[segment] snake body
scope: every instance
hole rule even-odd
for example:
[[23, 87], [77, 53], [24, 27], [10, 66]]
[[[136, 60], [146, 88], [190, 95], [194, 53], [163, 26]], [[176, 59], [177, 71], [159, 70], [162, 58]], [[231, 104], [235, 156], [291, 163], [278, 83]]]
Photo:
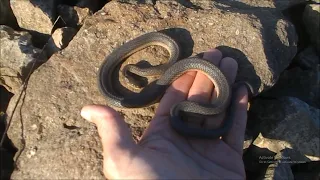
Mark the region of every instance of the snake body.
[[[205, 138], [210, 138], [222, 136], [224, 134], [230, 129], [231, 125], [232, 114], [227, 116], [221, 128], [212, 130], [189, 127], [184, 123], [180, 117], [180, 113], [182, 112], [204, 116], [210, 116], [222, 113], [228, 108], [231, 98], [231, 90], [226, 78], [220, 70], [213, 64], [199, 57], [190, 57], [179, 61], [180, 51], [179, 44], [170, 37], [162, 33], [156, 32], [151, 32], [136, 38], [126, 43], [115, 50], [108, 56], [106, 57], [101, 66], [99, 71], [98, 78], [99, 89], [106, 98], [107, 103], [110, 105], [122, 108], [136, 108], [145, 107], [154, 103], [158, 102], [172, 82], [189, 70], [196, 70], [205, 74], [213, 82], [215, 87], [217, 90], [217, 97], [210, 103], [206, 104], [189, 101], [183, 101], [175, 105], [171, 109], [171, 126], [180, 133], [187, 135]], [[139, 75], [143, 76], [147, 76], [155, 74], [162, 74], [160, 78], [146, 86], [142, 91], [126, 97], [117, 93], [116, 89], [113, 86], [112, 75], [116, 68], [118, 66], [124, 62], [126, 58], [138, 51], [153, 45], [158, 45], [167, 49], [170, 55], [168, 62], [165, 64], [153, 67], [143, 69], [135, 68], [135, 72], [139, 71]]]

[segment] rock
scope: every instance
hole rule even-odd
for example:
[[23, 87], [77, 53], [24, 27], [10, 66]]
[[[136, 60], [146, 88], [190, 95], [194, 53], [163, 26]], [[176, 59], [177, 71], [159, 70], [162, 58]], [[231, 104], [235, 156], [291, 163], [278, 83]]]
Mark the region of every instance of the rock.
[[293, 63], [294, 63], [304, 70], [309, 69], [313, 69], [318, 67], [318, 64], [320, 64], [320, 59], [318, 55], [316, 53], [313, 47], [309, 46], [297, 55], [293, 61]]
[[14, 15], [10, 6], [10, 4], [9, 0], [0, 0], [0, 25], [6, 25], [16, 29], [19, 28], [17, 21]]
[[[127, 41], [145, 33], [160, 30], [176, 39], [181, 45], [184, 57], [196, 54], [217, 46], [222, 46], [231, 52], [242, 55], [238, 60], [248, 64], [240, 66], [240, 74], [262, 80], [254, 87], [263, 90], [266, 85], [272, 85], [279, 74], [290, 62], [295, 52], [295, 37], [293, 25], [266, 11], [266, 17], [277, 31], [262, 32], [262, 28], [267, 28], [255, 16], [231, 12], [224, 12], [218, 9], [198, 10], [187, 8], [174, 1], [157, 1], [155, 5], [121, 3], [117, 1], [109, 1], [103, 9], [88, 18], [77, 34], [65, 49], [55, 54], [44, 64], [33, 73], [29, 81], [23, 103], [18, 104], [17, 112], [13, 117], [12, 124], [8, 134], [15, 146], [22, 150], [21, 135], [21, 121], [24, 127], [25, 149], [17, 161], [17, 168], [12, 175], [12, 179], [32, 178], [55, 179], [63, 178], [82, 179], [102, 179], [102, 161], [100, 139], [94, 126], [80, 117], [80, 111], [83, 106], [89, 104], [106, 104], [105, 99], [99, 91], [97, 84], [97, 72], [106, 55], [110, 54], [113, 50]], [[123, 116], [137, 139], [142, 129], [146, 128], [154, 113], [156, 106], [137, 109], [116, 109]], [[126, 63], [130, 63], [146, 59], [153, 65], [165, 62], [169, 54], [161, 48], [155, 47], [150, 47], [129, 57]], [[10, 102], [8, 109], [8, 115], [12, 111], [18, 97], [14, 96]], [[114, 85], [118, 87], [125, 84], [119, 72], [120, 79], [115, 77]], [[32, 149], [36, 149], [35, 155], [29, 158], [31, 153], [27, 153]], [[251, 73], [250, 69], [256, 71], [259, 76]], [[273, 32], [275, 36], [264, 36]], [[274, 42], [281, 46], [274, 46]]]
[[319, 75], [320, 65], [314, 65], [314, 69], [308, 70], [302, 70], [301, 68], [297, 67], [284, 71], [277, 82], [274, 87], [267, 91], [261, 94], [262, 97], [272, 98], [276, 98], [284, 96], [290, 96], [298, 98], [303, 101], [304, 101], [310, 105], [315, 107], [320, 108], [320, 96], [319, 91], [320, 87], [319, 82]]
[[[229, 6], [233, 8], [241, 8], [239, 9], [248, 8], [260, 8], [260, 10], [268, 10], [266, 9], [272, 10], [276, 10], [279, 12], [280, 12], [295, 5], [302, 3], [306, 3], [308, 1], [306, 0], [271, 0], [273, 1], [267, 0], [217, 0], [214, 2], [220, 3], [226, 6]], [[192, 0], [195, 1], [197, 0]]]
[[290, 179], [294, 179], [294, 176], [292, 171], [291, 168], [292, 165], [300, 163], [305, 163], [310, 161], [309, 159], [295, 151], [291, 149], [287, 148], [276, 154], [272, 163], [268, 167], [265, 174], [264, 179], [273, 179], [277, 180]]
[[257, 133], [261, 132], [258, 137], [254, 140], [253, 144], [261, 148], [266, 148], [273, 152], [277, 153], [286, 148], [290, 148], [309, 158], [311, 160], [320, 160], [320, 139], [319, 135], [320, 123], [320, 115], [319, 117], [320, 110], [311, 106], [296, 98], [292, 97], [281, 97], [283, 98], [269, 100], [259, 99], [253, 101], [250, 111], [248, 122], [255, 122], [255, 126], [253, 129]]
[[292, 172], [291, 168], [289, 164], [279, 163], [282, 161], [280, 160], [279, 160], [274, 163], [268, 166], [266, 173], [263, 179], [268, 180], [285, 180], [283, 179], [293, 180], [294, 178], [294, 176]]
[[291, 167], [293, 173], [295, 178], [295, 180], [303, 180], [310, 179], [314, 180], [319, 179], [320, 175], [320, 161], [311, 161], [311, 162], [296, 164], [292, 166]]
[[44, 34], [51, 34], [51, 30], [53, 26], [53, 22], [55, 21], [56, 13], [56, 6], [57, 0], [48, 0], [44, 1], [40, 0], [34, 0], [30, 1], [22, 0], [17, 0], [13, 1], [10, 1], [10, 3], [11, 7], [20, 27], [29, 30], [35, 31]]
[[[256, 56], [255, 58], [247, 56], [247, 53], [242, 49], [246, 49], [248, 50], [253, 48], [252, 44], [246, 46], [241, 48], [233, 47], [229, 45], [229, 47], [224, 47], [224, 40], [221, 41], [222, 47], [218, 47], [224, 54], [226, 56], [232, 57], [238, 60], [239, 68], [237, 79], [236, 81], [244, 80], [249, 82], [253, 88], [253, 95], [257, 95], [261, 92], [270, 88], [274, 85], [280, 74], [290, 63], [297, 51], [296, 45], [297, 39], [296, 33], [291, 24], [284, 20], [279, 12], [275, 9], [266, 8], [264, 11], [261, 7], [255, 7], [244, 5], [239, 2], [231, 1], [235, 3], [230, 3], [230, 1], [219, 1], [221, 4], [215, 4], [216, 7], [224, 12], [238, 13], [247, 16], [254, 16], [260, 23], [253, 26], [260, 27], [263, 40], [262, 44], [266, 58], [265, 64], [261, 63], [260, 59]], [[234, 29], [236, 36], [227, 36], [226, 39], [233, 41], [241, 37], [237, 35], [239, 30]], [[243, 39], [244, 42], [238, 43], [242, 44], [248, 40]], [[269, 67], [269, 70], [266, 70], [265, 67]], [[242, 4], [237, 7], [237, 3]], [[241, 33], [248, 33], [244, 31]], [[272, 48], [277, 47], [279, 48]]]
[[90, 10], [87, 8], [82, 8], [74, 6], [62, 5], [63, 4], [59, 5], [58, 5], [57, 9], [58, 13], [64, 21], [65, 22], [67, 26], [76, 28], [81, 25], [83, 24], [85, 18], [87, 18], [90, 14], [91, 16]]
[[320, 4], [310, 4], [306, 6], [303, 16], [303, 18], [306, 29], [310, 36], [310, 39], [319, 54], [320, 54], [320, 34], [319, 36], [320, 28]]
[[64, 28], [59, 28], [55, 30], [48, 42], [45, 48], [46, 53], [47, 51], [48, 56], [50, 56], [56, 52], [57, 52], [65, 48], [69, 43], [77, 32], [77, 30], [73, 28], [69, 27], [62, 27]]
[[2, 25], [0, 27], [0, 42], [1, 46], [0, 63], [1, 63], [0, 70], [0, 85], [4, 86], [7, 90], [13, 93], [17, 93], [28, 73], [32, 67], [32, 65], [36, 60], [36, 66], [42, 63], [46, 60], [46, 55], [39, 49], [34, 47], [31, 42], [31, 35], [27, 32], [20, 32], [14, 31], [12, 28]]

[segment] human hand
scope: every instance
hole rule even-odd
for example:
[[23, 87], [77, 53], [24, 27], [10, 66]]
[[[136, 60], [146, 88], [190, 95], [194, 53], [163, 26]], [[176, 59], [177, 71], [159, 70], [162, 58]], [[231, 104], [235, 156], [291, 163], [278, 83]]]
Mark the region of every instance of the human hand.
[[[232, 128], [227, 135], [220, 139], [207, 140], [201, 139], [183, 137], [176, 133], [170, 126], [169, 119], [170, 109], [172, 105], [185, 99], [198, 102], [209, 103], [211, 99], [215, 97], [217, 93], [212, 82], [204, 74], [190, 71], [179, 78], [169, 87], [161, 100], [155, 116], [141, 138], [137, 145], [133, 140], [131, 134], [125, 122], [122, 118], [116, 111], [109, 107], [94, 105], [85, 106], [81, 112], [82, 117], [96, 124], [102, 142], [104, 162], [104, 173], [107, 178], [118, 179], [245, 179], [244, 165], [242, 159], [242, 152], [247, 114], [248, 95], [245, 87], [240, 87], [236, 93], [236, 110]], [[205, 53], [203, 58], [209, 60], [214, 64], [218, 66], [225, 75], [230, 84], [234, 83], [237, 72], [237, 62], [231, 58], [223, 58], [220, 51], [214, 49]], [[223, 120], [224, 114], [202, 120], [202, 125], [208, 128], [216, 128]], [[199, 120], [191, 119], [187, 121], [194, 126], [200, 126]]]

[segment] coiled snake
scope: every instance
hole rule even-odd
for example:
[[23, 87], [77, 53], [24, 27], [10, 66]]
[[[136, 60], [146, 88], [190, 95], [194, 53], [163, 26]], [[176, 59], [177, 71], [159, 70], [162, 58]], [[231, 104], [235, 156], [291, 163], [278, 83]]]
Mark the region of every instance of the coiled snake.
[[[234, 114], [234, 105], [230, 86], [226, 78], [220, 70], [213, 64], [199, 57], [190, 57], [185, 59], [179, 60], [180, 52], [179, 44], [170, 37], [162, 33], [156, 32], [151, 32], [136, 38], [126, 43], [113, 51], [110, 55], [106, 57], [100, 68], [98, 76], [98, 83], [100, 91], [106, 98], [107, 103], [112, 106], [123, 108], [138, 108], [147, 106], [152, 104], [158, 102], [172, 82], [189, 70], [195, 70], [203, 72], [213, 82], [218, 93], [214, 101], [209, 104], [203, 104], [186, 100], [176, 104], [171, 109], [170, 125], [178, 132], [183, 135], [201, 138], [217, 138], [227, 133], [231, 126]], [[118, 93], [113, 86], [112, 75], [116, 68], [120, 64], [128, 57], [138, 51], [153, 45], [161, 46], [168, 50], [170, 57], [167, 63], [161, 65], [148, 68], [140, 68], [136, 66], [127, 67], [127, 70], [135, 74], [142, 76], [158, 75], [161, 74], [160, 78], [146, 86], [140, 93], [135, 93], [126, 97]], [[221, 126], [216, 129], [210, 129], [191, 127], [186, 124], [182, 119], [180, 113], [190, 114], [204, 116], [212, 116], [223, 112], [229, 110]], [[231, 100], [231, 106], [229, 106]]]

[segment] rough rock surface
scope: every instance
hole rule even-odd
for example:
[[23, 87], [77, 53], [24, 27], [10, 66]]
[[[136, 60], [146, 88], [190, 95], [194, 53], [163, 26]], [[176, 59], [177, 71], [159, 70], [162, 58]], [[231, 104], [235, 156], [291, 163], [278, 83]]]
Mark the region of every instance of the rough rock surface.
[[309, 159], [295, 151], [291, 149], [287, 148], [275, 155], [275, 156], [272, 164], [269, 165], [267, 169], [265, 174], [264, 179], [277, 180], [290, 179], [294, 179], [294, 176], [292, 171], [291, 168], [292, 165], [300, 163], [305, 163], [311, 160], [309, 160]]
[[80, 25], [82, 25], [84, 21], [84, 19], [90, 15], [91, 15], [90, 10], [87, 8], [82, 8], [74, 6], [62, 5], [58, 5], [57, 10], [58, 13], [68, 26], [76, 28]]
[[0, 61], [0, 85], [4, 86], [9, 92], [16, 93], [19, 89], [23, 81], [26, 77], [32, 66], [35, 61], [38, 61], [37, 64], [45, 62], [46, 57], [44, 53], [42, 53], [40, 49], [34, 47], [31, 42], [31, 35], [27, 32], [18, 32], [7, 26], [1, 25], [0, 28], [0, 42], [1, 46]]
[[283, 97], [278, 99], [268, 100], [257, 99], [251, 104], [250, 117], [247, 121], [255, 122], [256, 126], [253, 128], [257, 133], [261, 132], [258, 137], [254, 140], [253, 144], [261, 148], [266, 148], [273, 152], [277, 153], [286, 148], [290, 148], [296, 151], [312, 160], [320, 160], [320, 136], [319, 138], [320, 122], [319, 109], [315, 108], [296, 98], [290, 97]]
[[[307, 2], [307, 0], [271, 0], [273, 1], [267, 0], [216, 0], [216, 2], [224, 4], [230, 6], [234, 8], [265, 8], [265, 10], [276, 10], [279, 12], [280, 12], [297, 4]], [[201, 3], [201, 2], [202, 1], [198, 2]], [[197, 0], [192, 0], [195, 1]]]
[[320, 57], [316, 54], [315, 49], [311, 46], [308, 47], [302, 51], [294, 58], [293, 62], [301, 68], [305, 70], [308, 69], [312, 69], [317, 68], [317, 65], [320, 64]]
[[[29, 82], [26, 93], [13, 118], [13, 125], [10, 129], [8, 135], [19, 149], [24, 149], [20, 157], [16, 160], [17, 168], [11, 177], [15, 179], [30, 178], [56, 179], [61, 178], [84, 179], [103, 178], [101, 166], [102, 161], [100, 141], [94, 126], [80, 117], [80, 110], [84, 105], [93, 103], [100, 104], [106, 104], [104, 97], [100, 93], [97, 86], [97, 71], [106, 55], [125, 42], [144, 33], [168, 28], [165, 32], [177, 39], [181, 44], [184, 57], [189, 56], [209, 49], [218, 46], [238, 59], [240, 64], [240, 79], [246, 77], [253, 77], [253, 81], [259, 79], [255, 85], [256, 90], [273, 85], [280, 72], [287, 67], [295, 53], [295, 37], [294, 30], [291, 24], [268, 12], [264, 12], [269, 21], [262, 25], [260, 20], [255, 16], [232, 12], [223, 12], [218, 9], [198, 10], [184, 7], [174, 1], [158, 1], [154, 7], [150, 5], [136, 5], [111, 1], [103, 9], [87, 19], [81, 29], [67, 47], [60, 53], [54, 54], [49, 61], [34, 72]], [[133, 131], [134, 137], [137, 140], [154, 114], [155, 106], [139, 109], [119, 110]], [[167, 54], [159, 48], [150, 47], [129, 58], [128, 62], [135, 62], [141, 59], [151, 60], [151, 64], [158, 64], [166, 60]], [[17, 99], [16, 95], [11, 101], [7, 113], [10, 114]], [[263, 29], [269, 26], [273, 26], [273, 31]], [[116, 86], [122, 82], [120, 77], [120, 82], [116, 81]], [[252, 74], [254, 69], [258, 75]], [[272, 48], [276, 43], [278, 48]]]
[[317, 50], [317, 51], [320, 55], [320, 34], [319, 36], [320, 28], [320, 4], [310, 4], [306, 6], [303, 17], [304, 22], [307, 32], [309, 33], [311, 42], [312, 42]]
[[294, 176], [292, 172], [291, 168], [289, 164], [280, 163], [281, 161], [281, 159], [268, 166], [264, 179], [267, 180], [281, 180], [285, 179], [292, 180], [294, 179]]
[[7, 25], [13, 28], [18, 28], [17, 20], [16, 19], [14, 15], [10, 6], [10, 4], [9, 0], [0, 0], [0, 25]]
[[63, 27], [65, 28], [60, 28], [56, 29], [54, 33], [51, 36], [45, 48], [46, 53], [47, 51], [48, 56], [50, 56], [56, 52], [57, 52], [65, 48], [69, 43], [77, 32], [77, 30], [73, 28], [69, 27]]
[[[253, 87], [253, 94], [255, 95], [273, 86], [278, 78], [280, 73], [287, 67], [296, 53], [296, 44], [297, 38], [296, 33], [292, 26], [282, 19], [282, 15], [276, 9], [268, 8], [264, 9], [260, 7], [244, 6], [243, 5], [237, 6], [237, 4], [242, 2], [228, 1], [220, 1], [215, 3], [214, 7], [224, 11], [231, 12], [248, 16], [255, 17], [259, 21], [260, 25], [255, 26], [261, 28], [261, 34], [263, 39], [264, 53], [266, 57], [269, 70], [264, 69], [265, 65], [260, 63], [265, 61], [258, 57], [249, 57], [243, 49], [250, 49], [255, 47], [251, 44], [249, 44], [245, 47], [236, 49], [230, 48], [219, 48], [226, 55], [230, 56], [239, 61], [239, 69], [237, 80], [248, 80]], [[239, 39], [235, 37], [225, 37], [231, 40], [234, 38]], [[286, 59], [290, 59], [288, 62], [283, 60], [282, 58]], [[273, 61], [272, 59], [278, 59], [277, 61]], [[244, 43], [248, 40], [243, 39]], [[238, 43], [243, 44], [243, 41]], [[237, 50], [241, 50], [240, 51], [236, 53]]]
[[284, 71], [275, 85], [269, 90], [261, 94], [261, 96], [271, 98], [275, 98], [285, 96], [290, 96], [298, 98], [303, 101], [314, 107], [320, 108], [320, 95], [319, 91], [320, 87], [319, 81], [320, 71], [320, 64], [315, 64], [312, 70], [302, 70], [301, 68], [297, 67]]
[[10, 1], [10, 3], [11, 7], [20, 27], [29, 30], [35, 31], [44, 34], [50, 34], [53, 24], [54, 20], [55, 22], [56, 11], [55, 4], [56, 6], [57, 0], [45, 0], [47, 1], [39, 0], [34, 0], [30, 1], [22, 0], [13, 0], [15, 1]]

